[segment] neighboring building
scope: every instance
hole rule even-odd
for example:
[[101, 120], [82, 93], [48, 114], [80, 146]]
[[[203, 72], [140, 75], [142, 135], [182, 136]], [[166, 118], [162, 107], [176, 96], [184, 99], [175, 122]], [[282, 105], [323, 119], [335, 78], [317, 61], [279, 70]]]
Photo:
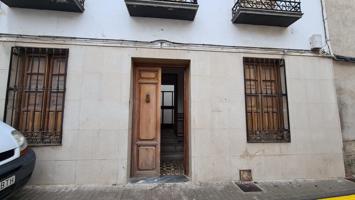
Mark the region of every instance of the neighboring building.
[[353, 0], [344, 1], [326, 0], [327, 21], [329, 32], [329, 39], [335, 58], [333, 63], [334, 67], [335, 81], [336, 89], [338, 97], [338, 102], [342, 128], [344, 148], [344, 155], [346, 174], [347, 176], [351, 176], [355, 175], [355, 121], [354, 123], [355, 115], [355, 37], [354, 39], [355, 29], [354, 25], [355, 21], [355, 15], [354, 11], [355, 7], [355, 1]]
[[309, 40], [312, 35], [319, 35], [325, 40], [321, 1], [315, 0], [265, 1], [255, 0], [242, 1], [224, 0], [213, 1], [177, 0], [166, 1], [158, 0], [73, 0], [56, 2], [28, 0], [1, 0], [0, 19], [0, 114], [0, 118], [22, 131], [27, 137], [37, 154], [38, 161], [32, 180], [32, 184], [125, 184], [132, 177], [144, 177], [160, 175], [187, 175], [195, 182], [227, 181], [253, 178], [257, 180], [320, 179], [344, 177], [343, 147], [338, 107], [334, 83], [333, 62], [330, 56], [312, 52]]

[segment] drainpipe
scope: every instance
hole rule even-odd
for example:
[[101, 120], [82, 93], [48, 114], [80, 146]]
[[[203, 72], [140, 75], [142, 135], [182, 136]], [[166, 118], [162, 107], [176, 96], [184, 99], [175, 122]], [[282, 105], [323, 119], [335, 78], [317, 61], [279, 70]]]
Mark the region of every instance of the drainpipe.
[[324, 0], [320, 0], [321, 4], [322, 12], [322, 17], [324, 26], [322, 27], [324, 27], [325, 39], [327, 41], [325, 41], [328, 48], [329, 52], [326, 53], [329, 53], [334, 59], [334, 56], [330, 41], [329, 34], [329, 29], [327, 21], [327, 14]]
[[326, 41], [326, 44], [328, 48], [329, 52], [328, 52], [335, 61], [339, 61], [355, 63], [355, 57], [344, 56], [335, 54], [334, 53], [332, 49], [330, 41], [331, 41], [329, 36], [330, 36], [329, 32], [329, 28], [328, 24], [327, 15], [325, 4], [325, 1], [323, 0], [319, 0], [321, 1], [322, 15], [323, 20], [325, 37]]

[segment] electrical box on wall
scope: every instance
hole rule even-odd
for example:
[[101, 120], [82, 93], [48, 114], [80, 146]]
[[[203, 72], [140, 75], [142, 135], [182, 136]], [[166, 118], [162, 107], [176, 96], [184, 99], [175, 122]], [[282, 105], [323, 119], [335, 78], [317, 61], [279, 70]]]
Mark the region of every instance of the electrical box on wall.
[[319, 34], [315, 34], [311, 36], [310, 41], [311, 50], [314, 51], [319, 51], [322, 47], [323, 46], [322, 41], [322, 36]]

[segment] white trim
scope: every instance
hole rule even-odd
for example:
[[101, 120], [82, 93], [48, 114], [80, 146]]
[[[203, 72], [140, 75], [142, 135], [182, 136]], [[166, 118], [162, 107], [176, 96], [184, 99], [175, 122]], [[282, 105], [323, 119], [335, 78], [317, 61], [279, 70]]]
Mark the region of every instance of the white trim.
[[263, 54], [286, 55], [300, 56], [317, 57], [323, 57], [330, 58], [330, 55], [324, 55], [315, 53], [308, 50], [292, 49], [270, 48], [255, 47], [235, 46], [214, 45], [208, 44], [177, 43], [164, 40], [159, 40], [148, 42], [139, 41], [123, 40], [94, 39], [90, 38], [71, 38], [63, 37], [31, 36], [18, 35], [6, 34], [0, 34], [0, 42], [12, 42], [16, 45], [28, 46], [33, 47], [34, 44], [45, 47], [52, 47], [55, 45], [66, 45], [89, 46], [115, 47], [126, 48], [136, 48], [155, 49], [176, 50], [199, 51], [217, 52], [236, 53]]

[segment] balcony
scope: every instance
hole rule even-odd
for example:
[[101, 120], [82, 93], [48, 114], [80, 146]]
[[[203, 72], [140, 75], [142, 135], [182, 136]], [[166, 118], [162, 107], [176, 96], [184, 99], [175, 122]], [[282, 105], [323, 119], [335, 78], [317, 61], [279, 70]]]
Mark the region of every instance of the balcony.
[[238, 24], [248, 24], [259, 25], [274, 26], [287, 27], [289, 26], [301, 18], [303, 14], [301, 11], [301, 4], [300, 0], [237, 0], [232, 10], [232, 22]]
[[0, 0], [0, 1], [4, 3], [9, 7], [26, 8], [34, 9], [49, 10], [65, 11], [70, 12], [83, 12], [84, 10], [84, 4], [85, 0]]
[[198, 8], [197, 0], [125, 0], [126, 5], [128, 9], [130, 16], [143, 17], [162, 18], [171, 19], [186, 20], [193, 21], [197, 12]]

